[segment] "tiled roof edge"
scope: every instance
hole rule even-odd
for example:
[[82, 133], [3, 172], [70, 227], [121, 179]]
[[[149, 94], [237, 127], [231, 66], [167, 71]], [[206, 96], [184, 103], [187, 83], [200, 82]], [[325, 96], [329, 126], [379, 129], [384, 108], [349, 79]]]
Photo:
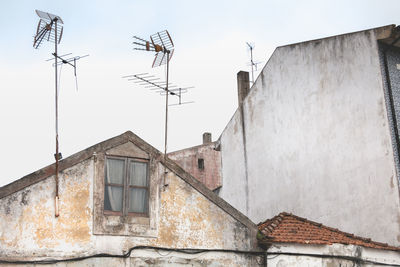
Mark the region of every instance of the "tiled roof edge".
[[[279, 221], [280, 224], [283, 221], [284, 217], [291, 217], [296, 219], [328, 230], [334, 232], [344, 235], [350, 238], [362, 241], [366, 243], [370, 243], [372, 245], [376, 245], [382, 248], [375, 248], [376, 249], [384, 249], [389, 250], [400, 251], [400, 247], [396, 247], [388, 245], [387, 243], [372, 241], [371, 238], [366, 238], [355, 235], [354, 234], [341, 231], [339, 229], [330, 227], [307, 219], [287, 212], [282, 212], [270, 219], [264, 221], [257, 224], [259, 230], [265, 237], [258, 240], [259, 244], [263, 244], [265, 245], [269, 244], [273, 242], [273, 238], [266, 235], [259, 229], [263, 226], [264, 227], [272, 226], [268, 228], [270, 234], [277, 228], [279, 224], [272, 225], [273, 222]], [[291, 242], [277, 242], [280, 243], [293, 243]], [[330, 244], [333, 244], [333, 242], [326, 242]], [[321, 242], [321, 244], [327, 244], [322, 242]], [[375, 247], [371, 247], [367, 246], [370, 248], [374, 248]], [[306, 242], [301, 244], [307, 244]], [[318, 244], [315, 241], [314, 244]]]

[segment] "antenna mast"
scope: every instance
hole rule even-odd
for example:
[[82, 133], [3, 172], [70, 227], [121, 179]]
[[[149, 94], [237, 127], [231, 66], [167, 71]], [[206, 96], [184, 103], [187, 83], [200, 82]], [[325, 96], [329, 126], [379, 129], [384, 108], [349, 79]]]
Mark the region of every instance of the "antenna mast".
[[170, 89], [169, 76], [169, 63], [174, 51], [174, 44], [167, 30], [159, 32], [150, 36], [150, 41], [145, 40], [136, 36], [132, 37], [136, 40], [132, 43], [137, 47], [134, 47], [135, 50], [140, 50], [156, 52], [152, 67], [157, 67], [166, 64], [166, 82], [164, 83], [156, 82], [157, 78], [154, 79], [154, 76], [142, 76], [148, 74], [141, 74], [125, 76], [122, 78], [132, 78], [129, 80], [135, 80], [143, 85], [147, 84], [151, 90], [155, 89], [159, 89], [160, 94], [166, 96], [165, 109], [165, 122], [164, 145], [164, 186], [167, 186], [166, 178], [167, 174], [166, 168], [167, 152], [168, 130], [168, 107], [169, 95], [174, 95], [179, 97], [179, 104], [185, 104], [190, 102], [182, 103], [181, 100], [182, 93], [186, 92], [188, 88]]
[[[62, 158], [62, 155], [59, 151], [59, 142], [58, 119], [58, 85], [58, 64], [68, 64], [74, 67], [75, 78], [76, 76], [76, 61], [82, 57], [75, 57], [72, 59], [68, 59], [66, 60], [59, 56], [58, 55], [58, 45], [61, 41], [63, 30], [63, 21], [59, 16], [49, 13], [37, 10], [34, 10], [40, 19], [37, 27], [36, 34], [34, 38], [33, 48], [38, 49], [42, 43], [43, 40], [54, 42], [54, 53], [51, 54], [54, 56], [55, 78], [55, 129], [56, 153], [54, 154], [56, 162], [55, 163], [55, 181], [56, 185], [55, 190], [55, 217], [59, 217], [59, 162]], [[72, 60], [75, 61], [73, 65], [69, 62]], [[58, 59], [62, 60], [58, 63]], [[76, 84], [77, 87], [77, 81]]]
[[247, 42], [246, 43], [250, 50], [250, 59], [251, 71], [252, 79], [251, 81], [253, 85], [254, 83], [254, 70], [257, 70], [257, 65], [262, 62], [254, 62], [253, 59], [253, 50], [255, 46], [254, 44], [251, 44]]

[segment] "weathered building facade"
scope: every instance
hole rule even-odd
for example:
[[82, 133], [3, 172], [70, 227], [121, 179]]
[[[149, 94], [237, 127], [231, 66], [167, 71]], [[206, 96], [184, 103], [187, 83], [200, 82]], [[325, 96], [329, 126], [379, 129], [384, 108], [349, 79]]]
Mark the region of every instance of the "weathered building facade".
[[[182, 266], [349, 266], [400, 265], [399, 248], [390, 246], [400, 244], [399, 158], [400, 74], [400, 54], [396, 46], [400, 36], [394, 25], [286, 46], [277, 48], [253, 86], [249, 86], [248, 72], [238, 73], [239, 107], [217, 142], [212, 142], [211, 135], [203, 135], [203, 145], [170, 153], [168, 159], [130, 131], [70, 156], [60, 162], [59, 187], [59, 217], [55, 217], [55, 166], [51, 165], [0, 188], [0, 265], [51, 263], [58, 266]], [[349, 234], [284, 212], [257, 226], [253, 223], [275, 215], [283, 209], [340, 229], [390, 244], [383, 244]], [[218, 195], [211, 191], [217, 189]]]
[[215, 266], [257, 266], [260, 261], [255, 240], [257, 229], [255, 224], [208, 189], [168, 158], [165, 162], [162, 154], [132, 133], [127, 132], [70, 156], [60, 162], [59, 189], [60, 198], [59, 217], [55, 217], [54, 197], [55, 193], [54, 165], [49, 166], [16, 181], [0, 189], [0, 263], [12, 262], [33, 263], [43, 260], [61, 265], [64, 260], [68, 266], [86, 264], [90, 266], [177, 266], [188, 264], [195, 266], [203, 266], [211, 263]]
[[183, 169], [189, 173], [194, 177], [201, 182], [211, 190], [215, 190], [221, 188], [221, 160], [220, 153], [217, 147], [217, 142], [212, 142], [211, 133], [203, 133], [203, 144], [196, 146], [168, 153], [168, 157], [173, 160], [180, 165]]
[[[399, 248], [362, 238], [286, 213], [282, 213], [260, 224], [256, 225], [172, 161], [164, 158], [162, 154], [131, 132], [127, 132], [74, 154], [60, 162], [59, 189], [60, 202], [59, 217], [55, 217], [54, 197], [55, 193], [54, 164], [22, 178], [0, 189], [0, 266], [35, 266], [39, 264], [48, 264], [56, 266], [278, 266], [327, 266], [370, 266], [386, 264], [400, 266]], [[146, 201], [141, 201], [137, 189], [147, 191]], [[117, 182], [119, 175], [122, 179], [121, 186]], [[123, 193], [118, 195], [119, 187]], [[138, 185], [142, 178], [144, 182]]]
[[400, 244], [400, 222], [398, 136], [400, 83], [398, 41], [399, 32], [394, 25], [279, 47], [274, 52], [254, 84], [249, 90], [247, 73], [238, 73], [239, 101], [240, 105], [220, 137], [222, 168], [222, 187], [218, 195], [256, 222], [285, 210], [363, 236], [370, 236], [376, 240], [396, 245]]

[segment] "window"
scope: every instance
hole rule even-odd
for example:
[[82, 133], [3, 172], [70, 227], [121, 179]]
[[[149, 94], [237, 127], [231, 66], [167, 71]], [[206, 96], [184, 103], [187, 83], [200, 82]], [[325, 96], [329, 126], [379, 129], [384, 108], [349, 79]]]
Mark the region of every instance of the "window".
[[159, 188], [158, 185], [162, 178], [162, 169], [159, 160], [158, 154], [154, 153], [151, 149], [147, 150], [147, 146], [139, 140], [134, 139], [137, 144], [130, 141], [110, 145], [103, 151], [99, 151], [93, 158], [94, 164], [93, 181], [94, 185], [93, 190], [93, 234], [98, 235], [116, 235], [125, 236], [158, 237]]
[[116, 157], [107, 157], [105, 166], [104, 199], [104, 213], [114, 215], [137, 215], [148, 216], [149, 194], [148, 161], [139, 159]]
[[198, 160], [198, 169], [203, 170], [204, 170], [204, 159], [200, 158]]

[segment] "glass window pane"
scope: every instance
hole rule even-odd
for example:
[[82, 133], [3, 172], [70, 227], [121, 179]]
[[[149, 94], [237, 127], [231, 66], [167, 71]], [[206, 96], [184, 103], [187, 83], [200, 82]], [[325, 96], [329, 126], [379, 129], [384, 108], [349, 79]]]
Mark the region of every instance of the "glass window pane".
[[147, 189], [137, 188], [130, 188], [129, 203], [129, 212], [147, 213], [148, 205], [148, 200], [147, 193], [148, 195]]
[[107, 186], [105, 186], [104, 208], [104, 210], [117, 211], [122, 211], [122, 205], [123, 191], [123, 187]]
[[130, 185], [141, 186], [147, 186], [147, 163], [143, 162], [138, 162], [132, 161], [130, 162], [129, 173], [129, 178], [130, 176], [129, 183]]
[[123, 179], [125, 168], [125, 160], [115, 159], [107, 159], [107, 170], [105, 180], [106, 183], [111, 183], [124, 185]]

